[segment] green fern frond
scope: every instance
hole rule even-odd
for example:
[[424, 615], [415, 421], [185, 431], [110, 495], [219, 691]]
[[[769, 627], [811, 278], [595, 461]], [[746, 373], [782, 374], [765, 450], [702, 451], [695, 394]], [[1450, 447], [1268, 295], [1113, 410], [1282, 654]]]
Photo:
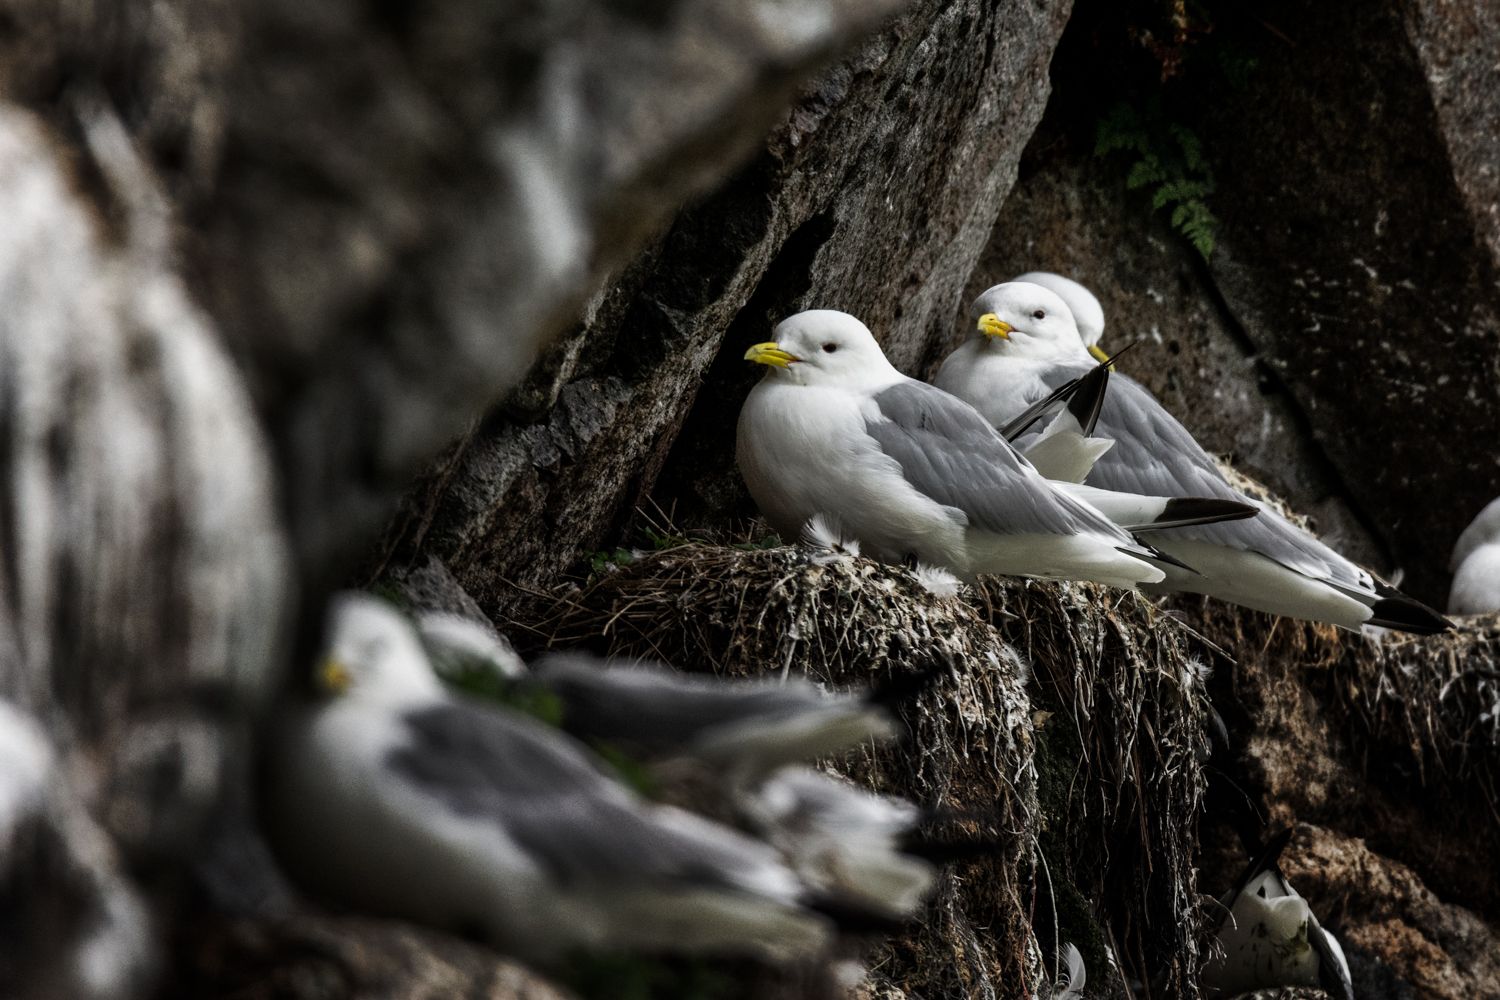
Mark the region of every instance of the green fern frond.
[[1095, 155], [1101, 157], [1117, 154], [1129, 164], [1125, 179], [1126, 190], [1150, 190], [1150, 211], [1170, 209], [1169, 222], [1205, 259], [1211, 254], [1218, 222], [1206, 202], [1215, 190], [1212, 170], [1198, 135], [1187, 126], [1167, 120], [1160, 99], [1152, 98], [1138, 108], [1122, 101], [1100, 118], [1096, 128]]
[[1156, 157], [1149, 155], [1136, 162], [1132, 167], [1126, 178], [1126, 187], [1130, 190], [1136, 190], [1143, 187], [1154, 184], [1158, 185], [1167, 180], [1167, 174]]

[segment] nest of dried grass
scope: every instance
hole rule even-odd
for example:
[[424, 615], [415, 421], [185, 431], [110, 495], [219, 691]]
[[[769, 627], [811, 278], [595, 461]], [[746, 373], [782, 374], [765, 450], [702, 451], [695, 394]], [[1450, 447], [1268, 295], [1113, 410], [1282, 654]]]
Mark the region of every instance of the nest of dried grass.
[[1198, 964], [1194, 845], [1206, 749], [1204, 692], [1189, 664], [1199, 653], [1195, 637], [1142, 599], [1094, 587], [994, 581], [949, 599], [932, 595], [905, 569], [804, 548], [757, 548], [689, 543], [602, 568], [581, 585], [513, 597], [502, 625], [525, 653], [545, 647], [583, 646], [608, 655], [653, 657], [686, 669], [736, 675], [793, 672], [839, 686], [944, 668], [948, 675], [904, 709], [912, 736], [904, 746], [864, 752], [838, 766], [872, 785], [935, 806], [981, 814], [1003, 845], [992, 858], [963, 866], [945, 879], [923, 925], [873, 958], [872, 992], [893, 996], [1026, 996], [1050, 975], [1056, 940], [1074, 940], [1084, 951], [1093, 984], [1111, 980], [1102, 945], [1110, 940], [1126, 972], [1155, 986], [1155, 995], [1194, 996]]
[[1109, 916], [1100, 942], [1077, 941], [1092, 969], [1103, 967], [1102, 946], [1105, 942], [1146, 997], [1195, 997], [1202, 958], [1199, 947], [1205, 931], [1197, 888], [1197, 827], [1205, 788], [1208, 706], [1204, 675], [1213, 646], [1138, 594], [1091, 586], [994, 581], [984, 588], [992, 608], [991, 620], [1007, 642], [1029, 654], [1036, 669], [1031, 691], [1039, 708], [1055, 713], [1043, 728], [1041, 799], [1047, 826], [1041, 833], [1039, 867], [1051, 864], [1054, 883], [1061, 863], [1064, 882]]
[[1411, 865], [1441, 896], [1491, 914], [1500, 913], [1500, 872], [1472, 859], [1500, 856], [1500, 617], [1463, 619], [1455, 631], [1425, 638], [1391, 633], [1377, 641], [1324, 626], [1314, 626], [1206, 604], [1204, 629], [1236, 652], [1237, 665], [1215, 693], [1220, 708], [1244, 715], [1231, 723], [1244, 787], [1281, 822], [1295, 819], [1335, 827], [1367, 841], [1373, 850]]
[[1347, 643], [1333, 666], [1334, 691], [1339, 695], [1339, 704], [1355, 727], [1356, 736], [1365, 752], [1405, 752], [1423, 785], [1450, 785], [1473, 793], [1473, 802], [1481, 808], [1491, 827], [1500, 831], [1500, 616], [1467, 620], [1459, 630], [1432, 637], [1392, 636], [1373, 646]]

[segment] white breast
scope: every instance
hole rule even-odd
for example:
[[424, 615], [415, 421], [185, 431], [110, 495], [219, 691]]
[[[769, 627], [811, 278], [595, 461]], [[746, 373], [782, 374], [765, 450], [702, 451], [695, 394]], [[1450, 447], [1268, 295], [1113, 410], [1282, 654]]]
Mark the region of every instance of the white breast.
[[1268, 899], [1258, 896], [1255, 891], [1256, 882], [1252, 882], [1238, 898], [1217, 934], [1218, 944], [1224, 954], [1210, 960], [1204, 970], [1204, 984], [1226, 996], [1275, 986], [1318, 985], [1318, 957], [1305, 936], [1310, 913], [1305, 900], [1296, 894]]
[[973, 405], [993, 426], [1002, 426], [1032, 404], [1047, 396], [1051, 391], [1041, 377], [1055, 363], [1012, 357], [977, 340], [970, 340], [946, 359], [933, 384]]
[[437, 802], [413, 789], [402, 775], [387, 768], [388, 755], [402, 739], [396, 714], [372, 713], [355, 704], [341, 702], [304, 715], [281, 728], [270, 797], [277, 844], [305, 885], [340, 900], [382, 913], [444, 926], [484, 928], [501, 940], [514, 931], [495, 922], [520, 907], [501, 903], [502, 894], [528, 896], [546, 891], [542, 872], [504, 836], [503, 829], [447, 814]]
[[910, 552], [935, 565], [960, 565], [965, 517], [913, 490], [901, 475], [899, 467], [865, 431], [867, 420], [876, 418], [876, 407], [871, 399], [832, 388], [794, 385], [772, 378], [761, 381], [747, 398], [738, 422], [737, 461], [750, 493], [772, 527], [788, 542], [797, 539], [807, 521], [818, 513], [834, 517], [846, 534], [858, 539], [866, 555], [896, 560]]

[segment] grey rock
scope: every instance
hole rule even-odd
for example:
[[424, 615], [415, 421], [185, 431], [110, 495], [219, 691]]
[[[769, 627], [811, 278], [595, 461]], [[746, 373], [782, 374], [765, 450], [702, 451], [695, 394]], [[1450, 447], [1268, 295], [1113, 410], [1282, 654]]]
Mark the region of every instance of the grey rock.
[[474, 417], [519, 382], [541, 346], [564, 329], [605, 275], [623, 264], [678, 206], [735, 166], [771, 125], [803, 75], [900, 6], [896, 0], [695, 4], [645, 5], [569, 2], [543, 5], [466, 2], [382, 17], [355, 0], [315, 5], [286, 2], [238, 5], [242, 43], [226, 70], [225, 141], [232, 157], [200, 204], [184, 206], [204, 218], [194, 244], [207, 262], [197, 286], [245, 365], [277, 445], [299, 565], [318, 585], [330, 582], [386, 516], [399, 489]]
[[[457, 942], [373, 921], [281, 918], [295, 906], [247, 828], [253, 720], [282, 685], [288, 635], [309, 646], [325, 588], [342, 581], [415, 472], [441, 450], [365, 568], [430, 600], [504, 613], [620, 532], [638, 502], [654, 498], [688, 526], [751, 514], [731, 461], [734, 412], [752, 377], [739, 355], [785, 312], [814, 304], [848, 309], [869, 321], [899, 366], [920, 373], [938, 358], [1042, 108], [1068, 0], [884, 0], [374, 4], [356, 0], [170, 0], [141, 4], [0, 0], [0, 500], [0, 696], [43, 724], [57, 763], [45, 803], [29, 802], [0, 838], [0, 920], [0, 993], [141, 996], [162, 960], [170, 978], [248, 995], [547, 995], [527, 974]], [[1344, 504], [1432, 597], [1453, 535], [1500, 486], [1493, 451], [1431, 460], [1454, 426], [1495, 440], [1497, 286], [1493, 11], [1424, 4], [1266, 9], [1308, 44], [1269, 51], [1249, 93], [1223, 101], [1205, 133], [1223, 161], [1221, 250], [1206, 272], [1148, 241], [1120, 262], [1111, 317], [1174, 313], [1178, 341], [1222, 376], [1236, 419], [1204, 432], [1357, 545]], [[1031, 856], [1059, 861], [1057, 905], [1095, 969], [1103, 969], [1101, 923], [1128, 934], [1122, 962], [1194, 994], [1195, 819], [1202, 790], [1206, 707], [1186, 650], [1198, 641], [1133, 598], [1107, 604], [1088, 590], [1019, 583], [944, 607], [871, 568], [870, 624], [850, 640], [912, 668], [935, 640], [1004, 647], [913, 719], [923, 754], [864, 766], [906, 771], [913, 792], [1004, 804], [1007, 840], [985, 886], [949, 883], [907, 961], [934, 984], [985, 983], [997, 995], [1039, 972]], [[1407, 906], [1393, 935], [1363, 938], [1392, 983], [1463, 984], [1463, 950], [1485, 948], [1496, 884], [1458, 859], [1492, 856], [1497, 834], [1479, 797], [1493, 782], [1493, 733], [1473, 709], [1493, 673], [1493, 642], [1472, 630], [1419, 662], [1453, 687], [1425, 685], [1416, 661], [1221, 609], [1203, 628], [1247, 662], [1227, 722], [1247, 743], [1232, 761], [1260, 803], [1330, 825], [1344, 807], [1449, 908]], [[810, 653], [794, 630], [755, 629], [756, 658], [680, 592], [695, 566], [657, 586], [653, 642], [715, 641], [745, 671]], [[1106, 213], [1112, 195], [1078, 164], [1029, 183], [1007, 219], [1088, 213], [1091, 242], [1131, 227]], [[205, 926], [193, 952], [162, 949], [191, 863], [210, 862], [207, 892], [244, 922]], [[73, 983], [77, 957], [98, 941], [113, 955], [94, 985]], [[1188, 370], [1161, 360], [1158, 390], [1189, 409]], [[1371, 912], [1413, 891], [1347, 881]], [[1265, 397], [1244, 345], [1287, 387], [1288, 406]], [[1423, 967], [1403, 927], [1448, 952]], [[813, 585], [773, 595], [792, 619]], [[847, 582], [819, 569], [830, 609]], [[1406, 342], [1421, 337], [1442, 357], [1419, 357]], [[1102, 271], [1076, 273], [1107, 294]], [[661, 630], [690, 613], [696, 629]]]
[[711, 195], [683, 211], [664, 235], [592, 302], [588, 320], [543, 364], [552, 381], [531, 383], [519, 405], [465, 441], [454, 464], [419, 489], [382, 559], [395, 566], [421, 547], [442, 557], [458, 580], [491, 612], [507, 592], [499, 581], [542, 582], [605, 540], [650, 492], [684, 524], [749, 510], [732, 460], [734, 412], [754, 376], [740, 357], [780, 316], [811, 305], [847, 309], [867, 321], [897, 366], [915, 370], [950, 324], [952, 308], [1012, 180], [1024, 142], [1040, 117], [1048, 89], [1046, 65], [1067, 13], [1067, 3], [990, 5], [968, 0], [925, 0], [897, 18], [859, 51], [808, 85], [752, 163]]
[[[96, 104], [71, 103], [85, 145], [69, 163], [58, 154], [57, 139], [36, 116], [0, 105], [0, 315], [0, 456], [6, 488], [0, 496], [0, 694], [43, 723], [58, 760], [48, 779], [48, 806], [0, 858], [13, 879], [7, 912], [29, 932], [0, 935], [0, 967], [22, 971], [6, 995], [132, 996], [146, 987], [154, 941], [144, 900], [123, 873], [127, 861], [139, 871], [176, 864], [198, 837], [223, 790], [228, 760], [275, 689], [287, 584], [286, 545], [274, 507], [269, 450], [237, 373], [208, 321], [169, 269], [162, 198], [117, 120]], [[77, 193], [75, 172], [82, 164], [94, 171], [114, 219], [109, 227]], [[89, 981], [66, 986], [70, 968]]]
[[1290, 45], [1263, 31], [1254, 41], [1259, 64], [1243, 94], [1224, 94], [1201, 124], [1216, 170], [1224, 225], [1209, 269], [1233, 316], [1299, 402], [1312, 432], [1421, 599], [1439, 605], [1446, 592], [1445, 554], [1471, 516], [1500, 489], [1500, 455], [1494, 445], [1500, 426], [1500, 270], [1496, 260], [1495, 171], [1500, 163], [1500, 133], [1494, 130], [1493, 67], [1500, 56], [1493, 11], [1483, 3], [1332, 5], [1271, 4], [1255, 13], [1290, 39]]
[[[177, 0], [129, 5], [8, 0], [0, 5], [0, 298], [0, 695], [44, 721], [59, 754], [58, 795], [100, 833], [103, 850], [88, 855], [57, 838], [56, 865], [35, 837], [0, 859], [8, 872], [25, 872], [12, 912], [24, 915], [59, 889], [41, 929], [52, 944], [87, 942], [96, 911], [62, 892], [72, 871], [91, 884], [117, 880], [139, 905], [121, 925], [154, 953], [167, 929], [143, 922], [154, 904], [169, 914], [228, 807], [243, 820], [255, 720], [282, 686], [289, 637], [309, 645], [325, 588], [344, 577], [415, 471], [522, 378], [534, 355], [679, 204], [732, 169], [766, 132], [800, 79], [897, 8], [896, 0], [645, 5], [585, 2], [439, 5], [417, 17], [401, 5]], [[76, 956], [37, 965], [20, 935], [0, 940], [0, 966], [21, 977], [6, 993], [56, 995], [54, 976]], [[107, 993], [140, 996], [150, 979], [133, 968]]]

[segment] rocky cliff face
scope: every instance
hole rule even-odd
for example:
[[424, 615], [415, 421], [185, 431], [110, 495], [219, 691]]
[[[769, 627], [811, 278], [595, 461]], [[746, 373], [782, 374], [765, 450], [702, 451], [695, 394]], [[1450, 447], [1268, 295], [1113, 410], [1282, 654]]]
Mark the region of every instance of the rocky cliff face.
[[442, 556], [459, 579], [493, 610], [501, 580], [540, 584], [615, 536], [636, 505], [652, 497], [691, 524], [750, 512], [732, 464], [735, 405], [753, 379], [741, 356], [780, 316], [814, 304], [857, 311], [877, 331], [895, 364], [912, 368], [937, 332], [948, 330], [954, 306], [1013, 179], [1022, 148], [1046, 104], [1048, 60], [1066, 19], [1067, 4], [926, 3], [917, 4], [799, 93], [756, 157], [717, 191], [686, 209], [640, 258], [591, 300], [582, 323], [555, 346], [526, 389], [488, 425], [469, 436], [412, 502], [391, 553], [397, 561], [415, 550]]
[[[287, 894], [255, 844], [247, 793], [260, 717], [306, 652], [326, 588], [353, 578], [405, 589], [431, 571], [530, 646], [579, 643], [731, 672], [787, 667], [840, 681], [948, 662], [949, 680], [909, 712], [910, 747], [839, 766], [927, 801], [990, 809], [1004, 846], [947, 880], [923, 926], [876, 953], [870, 996], [1036, 996], [1062, 939], [1083, 948], [1095, 995], [1194, 996], [1212, 904], [1265, 821], [1300, 823], [1288, 871], [1345, 939], [1361, 996], [1461, 996], [1496, 992], [1496, 813], [1495, 622], [1479, 619], [1452, 638], [1380, 644], [1190, 601], [1170, 610], [1088, 588], [1009, 583], [935, 599], [898, 569], [697, 542], [590, 576], [588, 553], [668, 535], [759, 539], [732, 462], [733, 418], [752, 377], [739, 358], [783, 314], [815, 304], [859, 313], [904, 371], [927, 372], [955, 341], [966, 298], [989, 283], [1035, 267], [1070, 272], [1101, 293], [1113, 342], [1142, 338], [1131, 365], [1176, 413], [1315, 518], [1336, 543], [1440, 604], [1452, 538], [1500, 485], [1496, 175], [1495, 17], [1482, 3], [1278, 4], [1242, 12], [1049, 0], [868, 2], [445, 4], [240, 2], [123, 5], [4, 0], [0, 14], [0, 616], [0, 927], [0, 994], [22, 996], [280, 996], [551, 995], [552, 988], [482, 949], [378, 921], [317, 913]], [[1176, 180], [1213, 181], [1199, 200], [1219, 220], [1206, 262], [1131, 181], [1129, 159], [1093, 155], [1099, 124], [1123, 103], [1149, 133], [1192, 136], [1199, 155]], [[756, 587], [763, 616], [746, 621], [735, 584]], [[1209, 752], [1213, 704], [1228, 732]]]

